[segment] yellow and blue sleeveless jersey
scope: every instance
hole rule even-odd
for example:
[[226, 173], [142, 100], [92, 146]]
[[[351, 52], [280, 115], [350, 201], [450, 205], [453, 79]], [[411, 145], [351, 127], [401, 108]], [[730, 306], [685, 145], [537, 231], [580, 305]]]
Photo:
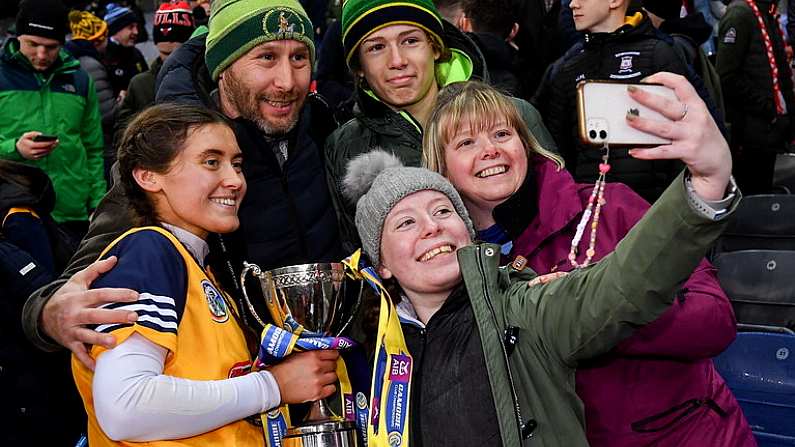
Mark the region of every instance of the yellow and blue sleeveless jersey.
[[[92, 288], [114, 287], [129, 288], [139, 292], [139, 300], [133, 303], [112, 303], [105, 307], [137, 311], [139, 320], [133, 324], [111, 324], [96, 326], [97, 331], [114, 334], [119, 344], [135, 332], [169, 350], [162, 374], [193, 380], [218, 380], [242, 375], [250, 370], [251, 362], [244, 335], [232, 313], [236, 311], [215, 284], [211, 275], [204, 271], [183, 245], [170, 232], [158, 227], [143, 227], [133, 229], [120, 236], [102, 252], [101, 259], [114, 255], [118, 257], [117, 265], [93, 283]], [[93, 373], [73, 357], [72, 364], [74, 378], [89, 417], [88, 428], [89, 445], [93, 447], [146, 445], [157, 446], [206, 446], [215, 445], [249, 447], [264, 445], [262, 430], [246, 421], [238, 421], [201, 435], [181, 440], [134, 443], [112, 441], [102, 431], [98, 424], [94, 410], [92, 392]], [[106, 349], [100, 346], [92, 346], [91, 351], [92, 358], [96, 358]]]

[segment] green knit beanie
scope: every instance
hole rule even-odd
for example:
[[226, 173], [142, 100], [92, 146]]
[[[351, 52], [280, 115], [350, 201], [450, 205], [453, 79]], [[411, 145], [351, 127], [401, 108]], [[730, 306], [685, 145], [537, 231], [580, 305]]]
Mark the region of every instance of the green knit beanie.
[[442, 18], [432, 0], [408, 0], [398, 1], [376, 0], [344, 0], [341, 20], [343, 43], [347, 63], [350, 67], [350, 62], [361, 42], [369, 35], [374, 32], [391, 25], [413, 25], [425, 30], [439, 45], [442, 49], [446, 48], [442, 35], [444, 34], [443, 29]]
[[304, 9], [297, 0], [216, 0], [213, 5], [213, 9], [209, 22], [209, 31], [206, 42], [206, 64], [213, 79], [217, 81], [222, 71], [244, 54], [256, 46], [265, 42], [280, 40], [295, 40], [305, 43], [309, 49], [312, 64], [315, 58], [314, 28]]

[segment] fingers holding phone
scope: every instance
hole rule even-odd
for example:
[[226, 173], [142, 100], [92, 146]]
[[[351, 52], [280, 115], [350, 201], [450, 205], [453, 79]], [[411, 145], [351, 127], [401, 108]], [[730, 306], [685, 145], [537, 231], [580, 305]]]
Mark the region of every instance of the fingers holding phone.
[[43, 158], [55, 149], [59, 143], [58, 137], [54, 135], [46, 135], [37, 131], [30, 131], [23, 134], [16, 143], [16, 148], [22, 157], [28, 160], [35, 160]]
[[726, 141], [706, 106], [693, 87], [683, 76], [661, 72], [649, 77], [645, 81], [662, 84], [674, 91], [677, 99], [666, 98], [635, 88], [628, 88], [629, 95], [636, 101], [658, 112], [668, 119], [657, 120], [636, 116], [627, 116], [627, 121], [630, 126], [646, 133], [670, 139], [672, 144], [648, 149], [630, 151], [631, 155], [640, 159], [680, 159], [686, 164], [692, 176], [692, 181], [697, 193], [703, 198], [709, 200], [722, 199], [731, 174], [732, 164], [731, 155]]

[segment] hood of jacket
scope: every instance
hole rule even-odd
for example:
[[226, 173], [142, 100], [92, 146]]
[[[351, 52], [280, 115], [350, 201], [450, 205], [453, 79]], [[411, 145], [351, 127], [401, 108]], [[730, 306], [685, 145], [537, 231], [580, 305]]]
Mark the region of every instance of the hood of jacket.
[[42, 215], [48, 214], [53, 210], [55, 202], [55, 195], [52, 184], [46, 173], [39, 168], [22, 163], [8, 160], [0, 160], [0, 211], [4, 213], [9, 207], [31, 207]]
[[710, 37], [712, 33], [712, 28], [705, 20], [703, 14], [699, 12], [682, 18], [666, 20], [661, 24], [659, 30], [670, 35], [676, 34], [685, 36], [691, 39], [696, 45], [700, 45], [706, 42]]
[[79, 59], [80, 57], [87, 56], [99, 60], [101, 56], [92, 42], [84, 39], [68, 40], [63, 47], [74, 57]]

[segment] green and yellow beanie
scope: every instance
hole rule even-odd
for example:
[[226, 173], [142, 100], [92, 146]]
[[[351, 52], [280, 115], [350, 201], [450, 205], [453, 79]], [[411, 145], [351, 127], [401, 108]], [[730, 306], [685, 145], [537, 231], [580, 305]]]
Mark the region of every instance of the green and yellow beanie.
[[206, 42], [205, 61], [213, 80], [217, 81], [222, 71], [244, 54], [256, 46], [265, 42], [280, 40], [296, 40], [304, 43], [308, 46], [312, 64], [315, 59], [314, 28], [304, 9], [297, 0], [216, 0], [213, 4], [213, 9], [209, 22], [209, 31]]
[[376, 0], [345, 0], [343, 4], [341, 22], [344, 51], [348, 65], [362, 41], [369, 35], [374, 32], [391, 25], [413, 25], [425, 30], [444, 50], [446, 46], [442, 38], [443, 32], [442, 18], [432, 0], [410, 0], [398, 1]]

